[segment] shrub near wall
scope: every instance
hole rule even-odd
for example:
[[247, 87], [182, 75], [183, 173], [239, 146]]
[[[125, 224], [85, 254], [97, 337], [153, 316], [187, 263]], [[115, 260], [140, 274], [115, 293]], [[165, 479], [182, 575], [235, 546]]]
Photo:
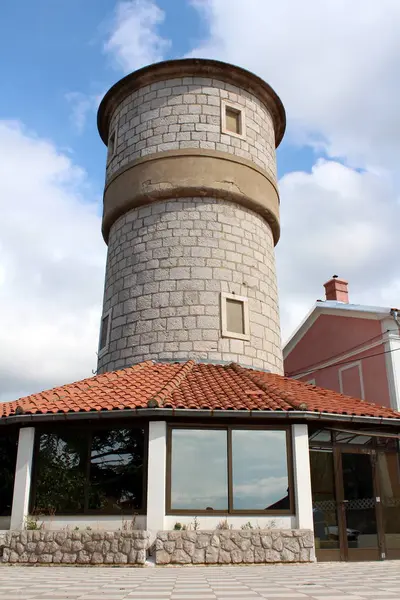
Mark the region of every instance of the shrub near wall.
[[134, 564], [141, 565], [145, 563], [149, 546], [149, 533], [145, 531], [133, 531], [129, 532], [121, 531], [110, 532], [100, 531], [13, 531], [0, 535], [0, 561], [4, 563], [91, 564]]
[[164, 565], [169, 564], [240, 564], [290, 562], [310, 562], [315, 560], [314, 549], [314, 538], [311, 530], [217, 530], [213, 531], [166, 531], [157, 533], [156, 546], [156, 564]]

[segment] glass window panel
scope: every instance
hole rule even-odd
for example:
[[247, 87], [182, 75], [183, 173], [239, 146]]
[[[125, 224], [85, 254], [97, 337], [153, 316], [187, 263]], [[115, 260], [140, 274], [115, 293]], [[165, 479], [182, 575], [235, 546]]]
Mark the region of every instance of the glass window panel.
[[107, 514], [118, 512], [127, 512], [132, 513], [136, 510], [143, 508], [144, 442], [145, 438], [143, 429], [136, 428], [112, 429], [94, 431], [91, 446], [90, 469], [90, 479], [88, 495], [89, 510], [94, 510]]
[[400, 549], [400, 482], [399, 457], [397, 453], [388, 453], [378, 452], [378, 459], [377, 463], [381, 486], [381, 496], [383, 519], [383, 527], [388, 558], [396, 558], [396, 554], [392, 556], [392, 551]]
[[241, 133], [240, 121], [241, 115], [240, 117], [240, 112], [232, 108], [226, 107], [226, 129], [231, 132], [239, 134]]
[[[11, 515], [15, 471], [18, 441], [18, 431], [14, 430], [15, 431], [5, 434], [2, 432], [0, 435], [0, 517]], [[0, 524], [0, 530], [2, 527], [0, 522]]]
[[310, 445], [311, 445], [315, 442], [324, 442], [331, 443], [331, 432], [330, 430], [320, 429], [322, 430], [318, 430], [311, 433], [309, 440]]
[[342, 444], [370, 445], [372, 444], [372, 440], [371, 436], [358, 435], [354, 433], [340, 432], [336, 432], [336, 442]]
[[349, 548], [378, 548], [377, 525], [375, 503], [375, 498], [371, 458], [369, 454], [353, 453], [348, 453], [342, 452], [342, 459], [343, 489], [345, 502], [344, 506], [346, 513], [347, 536]]
[[87, 456], [88, 432], [84, 430], [72, 429], [66, 429], [61, 433], [41, 433], [39, 439], [39, 446], [36, 465], [36, 495], [33, 510], [44, 514], [59, 513], [78, 513], [84, 510], [84, 487]]
[[227, 327], [227, 330], [234, 333], [245, 334], [244, 315], [244, 302], [227, 298], [226, 301]]
[[232, 430], [233, 508], [237, 510], [275, 510], [290, 509], [287, 463], [286, 431], [242, 430]]
[[335, 484], [332, 449], [317, 450], [310, 450], [310, 465], [312, 494], [314, 529], [314, 533], [316, 549], [335, 549], [339, 548], [339, 531], [337, 519], [337, 511], [335, 491]]
[[179, 509], [198, 510], [228, 510], [227, 453], [227, 430], [174, 429], [172, 433], [171, 464], [171, 508], [175, 510]]

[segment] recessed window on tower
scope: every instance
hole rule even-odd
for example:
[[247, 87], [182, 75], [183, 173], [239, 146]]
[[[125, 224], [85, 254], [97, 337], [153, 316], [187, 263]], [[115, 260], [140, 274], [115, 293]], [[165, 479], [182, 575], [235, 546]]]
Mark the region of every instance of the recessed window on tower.
[[240, 104], [225, 100], [221, 100], [221, 132], [225, 134], [237, 137], [244, 139], [246, 134], [245, 129], [245, 108]]
[[241, 112], [227, 106], [226, 107], [226, 128], [227, 130], [240, 135], [241, 133]]
[[107, 350], [109, 339], [110, 328], [111, 322], [111, 311], [108, 311], [103, 317], [101, 323], [100, 337], [99, 344], [99, 354], [103, 353]]
[[226, 293], [221, 293], [221, 310], [222, 336], [245, 340], [249, 340], [250, 338], [248, 298]]
[[244, 312], [244, 304], [243, 302], [231, 299], [226, 299], [227, 326], [228, 330], [235, 333], [243, 334], [245, 333]]
[[116, 127], [112, 132], [109, 137], [108, 144], [108, 160], [111, 160], [115, 154], [116, 150], [117, 140], [117, 136]]

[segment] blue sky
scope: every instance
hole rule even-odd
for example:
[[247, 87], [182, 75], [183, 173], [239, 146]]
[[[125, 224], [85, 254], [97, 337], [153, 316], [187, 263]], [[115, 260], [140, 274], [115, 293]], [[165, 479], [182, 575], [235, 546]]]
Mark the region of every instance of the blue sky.
[[399, 305], [400, 288], [399, 257], [400, 187], [398, 168], [400, 153], [400, 81], [397, 73], [400, 60], [400, 2], [396, 0], [245, 0], [19, 0], [3, 0], [0, 27], [0, 401], [90, 375], [95, 367], [106, 249], [100, 233], [101, 202], [106, 152], [96, 130], [96, 111], [101, 95], [126, 73], [157, 60], [193, 55], [235, 63], [262, 76], [281, 97], [287, 112], [287, 133], [278, 151], [282, 235], [276, 250], [282, 332], [285, 340], [323, 291], [322, 284], [335, 273], [349, 280], [352, 302], [388, 306]]
[[[67, 98], [70, 93], [100, 94], [107, 89], [124, 74], [115, 67], [111, 58], [103, 52], [104, 41], [110, 28], [116, 3], [109, 0], [34, 0], [24, 0], [21, 4], [9, 1], [3, 6], [0, 45], [1, 56], [13, 58], [2, 62], [2, 93], [0, 97], [0, 113], [4, 119], [22, 119], [26, 126], [46, 138], [50, 138], [61, 148], [69, 149], [77, 162], [85, 168], [101, 191], [105, 156], [105, 150], [97, 134], [95, 112], [88, 115], [84, 132], [78, 133], [71, 123], [71, 102]], [[185, 0], [160, 0], [157, 5], [165, 11], [165, 20], [159, 27], [159, 34], [173, 42], [165, 54], [165, 59], [183, 57], [207, 35], [206, 23], [199, 16], [198, 12]], [[315, 158], [312, 148], [295, 146], [285, 140], [278, 154], [280, 176], [295, 169], [310, 170]], [[14, 32], [18, 22], [18, 35]]]

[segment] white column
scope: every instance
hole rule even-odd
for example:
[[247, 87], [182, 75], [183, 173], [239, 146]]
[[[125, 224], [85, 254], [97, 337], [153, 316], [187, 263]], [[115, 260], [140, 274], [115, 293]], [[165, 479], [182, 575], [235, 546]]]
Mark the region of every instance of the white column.
[[313, 530], [313, 517], [312, 502], [311, 481], [308, 434], [308, 425], [292, 425], [293, 452], [294, 472], [294, 481], [296, 504], [297, 527], [301, 529], [309, 529]]
[[382, 321], [382, 327], [384, 343], [385, 359], [390, 398], [391, 408], [397, 411], [400, 411], [400, 343], [399, 328], [393, 317]]
[[149, 421], [148, 467], [147, 496], [147, 530], [150, 531], [150, 541], [154, 541], [157, 531], [164, 530], [165, 505], [166, 483], [166, 438], [167, 426], [165, 421]]
[[16, 466], [14, 485], [10, 530], [19, 530], [25, 528], [25, 522], [29, 509], [29, 501], [31, 482], [32, 461], [33, 455], [35, 428], [31, 427], [20, 429], [19, 436]]

